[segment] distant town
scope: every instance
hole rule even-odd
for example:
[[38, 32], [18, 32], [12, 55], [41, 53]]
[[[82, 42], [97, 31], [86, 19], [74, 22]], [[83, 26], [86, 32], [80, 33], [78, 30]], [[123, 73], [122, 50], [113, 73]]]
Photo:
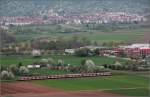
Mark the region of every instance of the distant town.
[[143, 22], [147, 20], [145, 17], [137, 14], [131, 14], [123, 12], [99, 12], [95, 13], [79, 14], [71, 14], [67, 15], [65, 14], [61, 16], [62, 15], [59, 15], [52, 10], [50, 10], [46, 16], [39, 16], [35, 17], [31, 16], [14, 16], [9, 17], [1, 16], [0, 19], [0, 24], [3, 25], [11, 25], [9, 24], [16, 25], [21, 25], [38, 24], [53, 24], [57, 23], [67, 24], [81, 24], [94, 23], [98, 24], [107, 23], [111, 23], [115, 22], [122, 23], [134, 23]]

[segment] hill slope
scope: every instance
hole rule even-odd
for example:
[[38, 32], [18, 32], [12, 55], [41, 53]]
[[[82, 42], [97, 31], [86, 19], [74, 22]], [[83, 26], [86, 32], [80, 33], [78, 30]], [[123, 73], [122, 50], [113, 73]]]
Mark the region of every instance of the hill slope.
[[150, 4], [149, 0], [0, 0], [0, 16], [10, 16], [27, 15], [32, 15], [30, 16], [37, 15], [46, 14], [52, 9], [60, 14], [62, 14], [67, 13], [65, 14], [72, 13], [85, 13], [90, 12], [103, 11], [124, 12], [131, 13], [146, 14], [150, 12], [149, 4]]

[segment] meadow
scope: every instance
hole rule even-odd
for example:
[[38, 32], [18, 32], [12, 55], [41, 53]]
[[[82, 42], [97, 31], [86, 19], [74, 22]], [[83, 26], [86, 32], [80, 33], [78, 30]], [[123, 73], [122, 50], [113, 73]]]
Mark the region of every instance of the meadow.
[[134, 96], [148, 96], [149, 94], [149, 89], [148, 84], [149, 86], [149, 81], [147, 77], [143, 77], [138, 75], [128, 74], [116, 74], [112, 76], [102, 77], [89, 77], [85, 78], [63, 79], [44, 80], [37, 81], [33, 81], [33, 83], [36, 83], [51, 87], [59, 88], [68, 91], [89, 90], [105, 91], [108, 92], [115, 93], [123, 95]]
[[[93, 60], [96, 65], [109, 64], [113, 64], [116, 62], [114, 61], [118, 61], [123, 64], [124, 64], [128, 61], [127, 60], [116, 58], [112, 58], [99, 56], [83, 57], [79, 57], [72, 55], [47, 55], [36, 58], [30, 55], [7, 55], [9, 56], [5, 55], [1, 55], [1, 57], [0, 64], [3, 65], [9, 65], [13, 64], [16, 65], [20, 62], [24, 65], [32, 64], [32, 63], [41, 61], [41, 59], [45, 59], [52, 58], [54, 59], [55, 63], [57, 63], [57, 60], [60, 59], [64, 60], [64, 63], [67, 64], [75, 65], [79, 65], [81, 64], [81, 60], [82, 61], [85, 59], [89, 59]], [[130, 60], [129, 62], [131, 62]]]
[[[58, 25], [49, 25], [45, 24], [47, 25], [29, 25], [12, 27], [10, 30], [11, 33], [16, 37], [18, 41], [29, 41], [33, 39], [33, 38], [42, 37], [48, 37], [53, 40], [54, 39], [60, 38], [60, 37], [65, 39], [69, 39], [76, 35], [79, 36], [87, 37], [89, 40], [94, 41], [103, 42], [116, 41], [133, 42], [140, 38], [144, 36], [145, 33], [149, 32], [149, 28], [144, 28], [140, 27], [135, 29], [118, 29], [114, 31], [110, 31], [92, 30], [87, 30], [83, 31], [80, 29], [86, 29], [81, 25], [82, 26], [71, 25], [61, 25], [61, 29], [59, 28], [60, 26]], [[76, 30], [72, 32], [71, 32], [72, 30], [70, 29], [77, 29], [77, 32]], [[64, 32], [67, 30], [69, 32]]]
[[47, 75], [60, 74], [67, 74], [70, 73], [68, 74], [72, 73], [73, 73], [73, 72], [65, 70], [53, 70], [46, 68], [41, 68], [39, 69], [30, 69], [29, 71], [29, 75], [45, 75], [43, 76]]

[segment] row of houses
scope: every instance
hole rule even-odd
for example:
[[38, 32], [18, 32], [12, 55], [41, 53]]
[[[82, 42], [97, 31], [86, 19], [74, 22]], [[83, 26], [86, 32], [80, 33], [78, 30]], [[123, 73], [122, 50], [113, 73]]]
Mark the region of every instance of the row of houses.
[[42, 24], [43, 22], [43, 18], [41, 17], [37, 17], [39, 16], [35, 17], [23, 16], [12, 16], [10, 17], [0, 17], [0, 24], [3, 25], [11, 25], [9, 24], [16, 25], [23, 25], [36, 24]]
[[34, 24], [51, 23], [64, 23], [68, 24], [73, 23], [77, 24], [88, 23], [97, 23], [101, 24], [101, 23], [118, 22], [133, 22], [146, 21], [146, 18], [143, 16], [141, 16], [137, 14], [131, 14], [123, 12], [99, 12], [95, 13], [79, 14], [78, 14], [60, 15], [52, 14], [48, 16], [47, 15], [47, 19], [45, 19], [41, 16], [34, 17], [24, 16], [4, 17], [0, 17], [0, 24], [11, 25], [9, 24], [18, 25], [23, 25]]

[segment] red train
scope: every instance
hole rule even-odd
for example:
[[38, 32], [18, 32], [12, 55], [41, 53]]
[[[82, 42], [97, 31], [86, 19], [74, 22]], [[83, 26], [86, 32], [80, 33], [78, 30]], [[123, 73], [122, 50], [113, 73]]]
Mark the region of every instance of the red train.
[[113, 74], [110, 72], [103, 72], [101, 73], [86, 73], [72, 74], [66, 74], [56, 75], [42, 76], [32, 76], [28, 77], [30, 76], [19, 77], [18, 80], [21, 81], [34, 80], [39, 80], [52, 79], [68, 78], [73, 78], [86, 77], [90, 77], [103, 76], [110, 76]]

